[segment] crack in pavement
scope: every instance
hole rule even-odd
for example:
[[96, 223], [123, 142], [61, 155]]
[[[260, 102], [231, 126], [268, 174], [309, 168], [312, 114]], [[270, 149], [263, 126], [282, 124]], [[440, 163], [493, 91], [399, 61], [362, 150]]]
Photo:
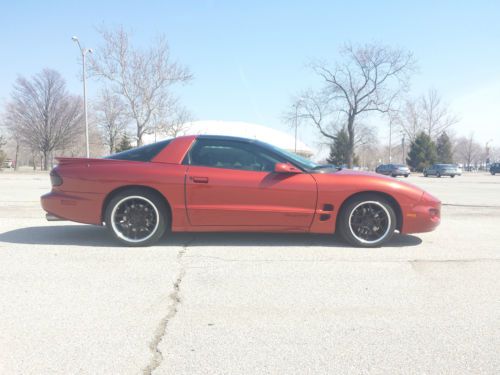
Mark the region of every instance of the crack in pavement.
[[181, 302], [180, 291], [181, 284], [186, 273], [186, 268], [182, 261], [183, 258], [186, 253], [188, 247], [196, 238], [192, 238], [182, 246], [177, 255], [177, 260], [180, 265], [180, 269], [176, 279], [173, 285], [173, 290], [168, 296], [171, 302], [167, 309], [167, 313], [160, 321], [156, 329], [152, 340], [149, 345], [149, 349], [153, 355], [149, 363], [142, 371], [143, 374], [150, 375], [162, 364], [164, 357], [159, 347], [167, 331], [167, 327], [170, 321], [174, 318], [178, 311], [178, 307]]

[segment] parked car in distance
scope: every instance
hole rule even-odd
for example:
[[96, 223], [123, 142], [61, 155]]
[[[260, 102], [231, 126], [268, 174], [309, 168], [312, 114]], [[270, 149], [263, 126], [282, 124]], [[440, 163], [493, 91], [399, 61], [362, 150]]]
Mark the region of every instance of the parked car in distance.
[[493, 163], [492, 165], [491, 163], [490, 169], [490, 173], [493, 175], [497, 174], [495, 173], [500, 173], [500, 163]]
[[457, 165], [451, 164], [435, 164], [428, 168], [425, 168], [423, 172], [425, 178], [426, 177], [433, 175], [437, 177], [448, 176], [452, 177], [453, 178], [458, 175], [458, 176], [461, 175], [461, 170]]
[[4, 168], [9, 168], [9, 169], [14, 167], [14, 164], [12, 160], [11, 159], [8, 159], [4, 160], [1, 167]]
[[406, 165], [400, 164], [382, 164], [377, 167], [375, 171], [377, 173], [394, 177], [400, 176], [404, 176], [406, 178], [411, 174], [410, 170]]
[[142, 246], [152, 244], [169, 232], [261, 232], [338, 233], [352, 245], [363, 247], [381, 246], [392, 237], [396, 230], [403, 234], [433, 231], [439, 224], [441, 201], [416, 186], [373, 173], [348, 170], [337, 170], [317, 164], [295, 154], [256, 140], [221, 136], [198, 135], [178, 137], [118, 153], [102, 159], [84, 158], [57, 158], [59, 164], [50, 173], [52, 191], [40, 198], [48, 220], [67, 220], [96, 225], [105, 225], [116, 240], [127, 246]]

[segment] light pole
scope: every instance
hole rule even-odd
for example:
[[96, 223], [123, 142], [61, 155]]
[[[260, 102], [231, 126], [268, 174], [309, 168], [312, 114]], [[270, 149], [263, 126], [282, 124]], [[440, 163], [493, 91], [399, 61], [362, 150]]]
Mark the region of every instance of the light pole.
[[93, 53], [92, 49], [82, 48], [78, 38], [75, 36], [73, 36], [72, 39], [75, 43], [76, 42], [80, 50], [82, 57], [82, 62], [83, 84], [83, 89], [84, 111], [85, 127], [86, 149], [86, 157], [88, 158], [90, 157], [89, 140], [88, 122], [87, 113], [86, 86], [86, 53]]
[[392, 117], [389, 121], [389, 163], [392, 163]]
[[297, 146], [298, 120], [298, 109], [299, 105], [303, 102], [303, 98], [299, 98], [295, 104], [295, 127], [294, 148], [294, 152], [297, 153]]
[[403, 132], [402, 139], [402, 163], [405, 164], [406, 164], [405, 155], [405, 135]]

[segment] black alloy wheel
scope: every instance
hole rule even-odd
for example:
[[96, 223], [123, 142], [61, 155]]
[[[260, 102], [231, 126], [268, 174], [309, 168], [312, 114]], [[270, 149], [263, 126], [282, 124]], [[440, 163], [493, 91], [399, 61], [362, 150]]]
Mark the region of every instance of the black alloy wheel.
[[105, 218], [106, 225], [108, 229], [117, 240], [128, 246], [147, 246], [159, 240], [165, 232], [168, 220], [166, 204], [163, 199], [153, 192], [141, 189], [131, 189], [119, 193], [112, 198], [106, 207]]
[[342, 237], [348, 242], [355, 246], [362, 247], [377, 247], [388, 241], [393, 235], [396, 225], [396, 217], [394, 209], [386, 199], [376, 194], [364, 194], [348, 201], [342, 209], [337, 227]]

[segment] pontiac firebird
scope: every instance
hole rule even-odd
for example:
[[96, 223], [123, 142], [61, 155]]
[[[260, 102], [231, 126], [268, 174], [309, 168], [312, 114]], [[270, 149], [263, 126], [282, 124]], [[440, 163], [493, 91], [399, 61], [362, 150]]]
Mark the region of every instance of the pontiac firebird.
[[58, 158], [58, 164], [51, 172], [52, 191], [40, 198], [48, 220], [66, 220], [97, 225], [105, 225], [113, 237], [123, 244], [130, 246], [143, 246], [155, 243], [168, 231], [213, 232], [278, 232], [339, 233], [342, 238], [354, 246], [373, 247], [386, 243], [396, 231], [405, 234], [432, 231], [439, 225], [441, 202], [430, 194], [413, 185], [374, 173], [332, 169], [260, 141], [233, 137], [200, 135], [178, 137], [114, 154], [104, 158]]

